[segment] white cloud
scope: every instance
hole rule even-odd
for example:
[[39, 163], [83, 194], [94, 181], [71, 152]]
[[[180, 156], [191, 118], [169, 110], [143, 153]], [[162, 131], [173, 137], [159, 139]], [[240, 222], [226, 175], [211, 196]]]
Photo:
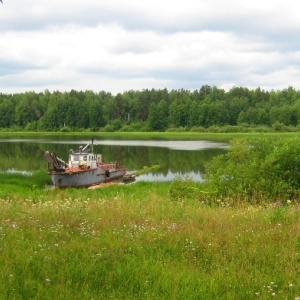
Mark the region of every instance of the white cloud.
[[297, 13], [300, 3], [290, 0], [241, 2], [237, 0], [222, 1], [212, 0], [161, 1], [115, 0], [108, 1], [86, 0], [61, 0], [43, 1], [33, 0], [23, 1], [19, 0], [11, 1], [6, 0], [0, 7], [0, 32], [2, 42], [0, 56], [0, 92], [7, 92], [33, 90], [56, 89], [61, 90], [78, 89], [106, 90], [114, 93], [132, 89], [157, 88], [200, 88], [203, 84], [216, 85], [227, 89], [233, 86], [259, 87], [274, 89], [290, 86], [300, 89], [299, 43], [295, 37], [299, 36], [300, 22]]

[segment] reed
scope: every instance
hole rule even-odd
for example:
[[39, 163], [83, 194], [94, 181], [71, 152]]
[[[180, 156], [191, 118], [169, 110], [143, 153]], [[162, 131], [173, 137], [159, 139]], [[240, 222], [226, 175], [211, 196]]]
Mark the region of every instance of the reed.
[[8, 182], [5, 194], [0, 192], [0, 263], [2, 267], [0, 274], [0, 299], [7, 299], [275, 299], [297, 299], [300, 295], [299, 265], [300, 251], [299, 220], [300, 208], [297, 203], [277, 204], [259, 206], [242, 205], [228, 206], [217, 205], [211, 206], [191, 198], [174, 200], [170, 195], [170, 183], [151, 183], [139, 182], [123, 186], [111, 186], [94, 190], [78, 189], [45, 189], [42, 182], [32, 189], [32, 181], [18, 190], [16, 186], [13, 192], [8, 193]]

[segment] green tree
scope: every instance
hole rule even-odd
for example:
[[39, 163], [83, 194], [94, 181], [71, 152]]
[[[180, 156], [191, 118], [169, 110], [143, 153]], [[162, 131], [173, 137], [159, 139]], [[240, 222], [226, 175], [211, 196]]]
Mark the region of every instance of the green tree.
[[179, 100], [176, 100], [172, 102], [169, 107], [169, 124], [172, 126], [179, 127], [183, 127], [187, 125], [187, 114], [185, 105]]
[[103, 107], [100, 99], [95, 99], [89, 102], [89, 127], [94, 130], [96, 130], [100, 127], [104, 127], [106, 122], [105, 123], [103, 112]]
[[161, 131], [166, 129], [168, 124], [167, 121], [168, 108], [165, 100], [161, 100], [158, 104], [153, 103], [150, 105], [149, 112], [149, 116], [148, 120], [149, 124], [149, 129], [153, 131]]
[[227, 102], [228, 111], [229, 115], [229, 125], [237, 125], [238, 121], [239, 114], [243, 111], [247, 111], [247, 110], [249, 107], [249, 100], [247, 97], [243, 96], [239, 97], [240, 96], [234, 96], [233, 98], [229, 98]]
[[270, 112], [269, 113], [270, 117], [270, 121], [272, 125], [278, 122], [288, 126], [291, 125], [297, 126], [297, 113], [295, 112], [293, 107], [288, 105], [284, 105], [284, 106], [277, 107], [277, 106], [271, 108]]
[[136, 113], [137, 119], [141, 121], [145, 121], [148, 119], [149, 109], [149, 108], [151, 104], [151, 92], [147, 89], [139, 93], [138, 93], [137, 97], [136, 108]]
[[33, 121], [37, 121], [42, 117], [43, 113], [43, 111], [39, 101], [39, 98], [37, 94], [33, 92], [29, 92], [27, 93], [18, 95], [17, 99], [16, 110], [16, 121], [17, 125], [24, 127], [29, 123]]
[[261, 108], [259, 108], [249, 107], [246, 111], [242, 111], [239, 115], [238, 120], [238, 124], [246, 124], [244, 123], [251, 125], [270, 125], [270, 122], [269, 115], [265, 109]]
[[194, 100], [189, 100], [186, 105], [187, 113], [187, 124], [189, 127], [198, 126], [199, 124], [199, 118], [198, 103]]
[[220, 126], [228, 124], [229, 120], [229, 114], [224, 101], [217, 101], [216, 102], [210, 103], [205, 102], [199, 106], [199, 125], [204, 127], [215, 126]]
[[14, 123], [15, 115], [15, 111], [14, 104], [12, 100], [4, 99], [0, 104], [0, 127], [7, 128], [11, 127]]

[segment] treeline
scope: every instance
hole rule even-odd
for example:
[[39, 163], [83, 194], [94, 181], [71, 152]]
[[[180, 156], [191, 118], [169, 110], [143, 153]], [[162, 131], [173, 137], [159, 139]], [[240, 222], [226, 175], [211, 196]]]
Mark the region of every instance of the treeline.
[[300, 126], [300, 92], [291, 87], [276, 91], [266, 91], [260, 88], [252, 90], [242, 87], [234, 87], [228, 92], [218, 88], [205, 85], [198, 90], [191, 91], [187, 90], [147, 89], [140, 91], [128, 91], [114, 95], [108, 92], [78, 91], [62, 92], [56, 91], [51, 93], [47, 90], [42, 93], [31, 92], [12, 94], [0, 94], [0, 129], [5, 130], [52, 131], [80, 131], [84, 130], [99, 131], [154, 131], [177, 130], [212, 131], [222, 130], [226, 131], [242, 131], [252, 128], [281, 131], [286, 130], [298, 130]]

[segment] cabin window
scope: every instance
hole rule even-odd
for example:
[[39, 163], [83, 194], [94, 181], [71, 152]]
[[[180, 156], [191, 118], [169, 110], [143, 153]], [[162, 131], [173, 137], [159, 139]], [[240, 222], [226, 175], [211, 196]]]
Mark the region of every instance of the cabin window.
[[85, 161], [87, 161], [87, 156], [84, 156], [83, 159]]
[[79, 155], [74, 155], [74, 161], [79, 161]]

